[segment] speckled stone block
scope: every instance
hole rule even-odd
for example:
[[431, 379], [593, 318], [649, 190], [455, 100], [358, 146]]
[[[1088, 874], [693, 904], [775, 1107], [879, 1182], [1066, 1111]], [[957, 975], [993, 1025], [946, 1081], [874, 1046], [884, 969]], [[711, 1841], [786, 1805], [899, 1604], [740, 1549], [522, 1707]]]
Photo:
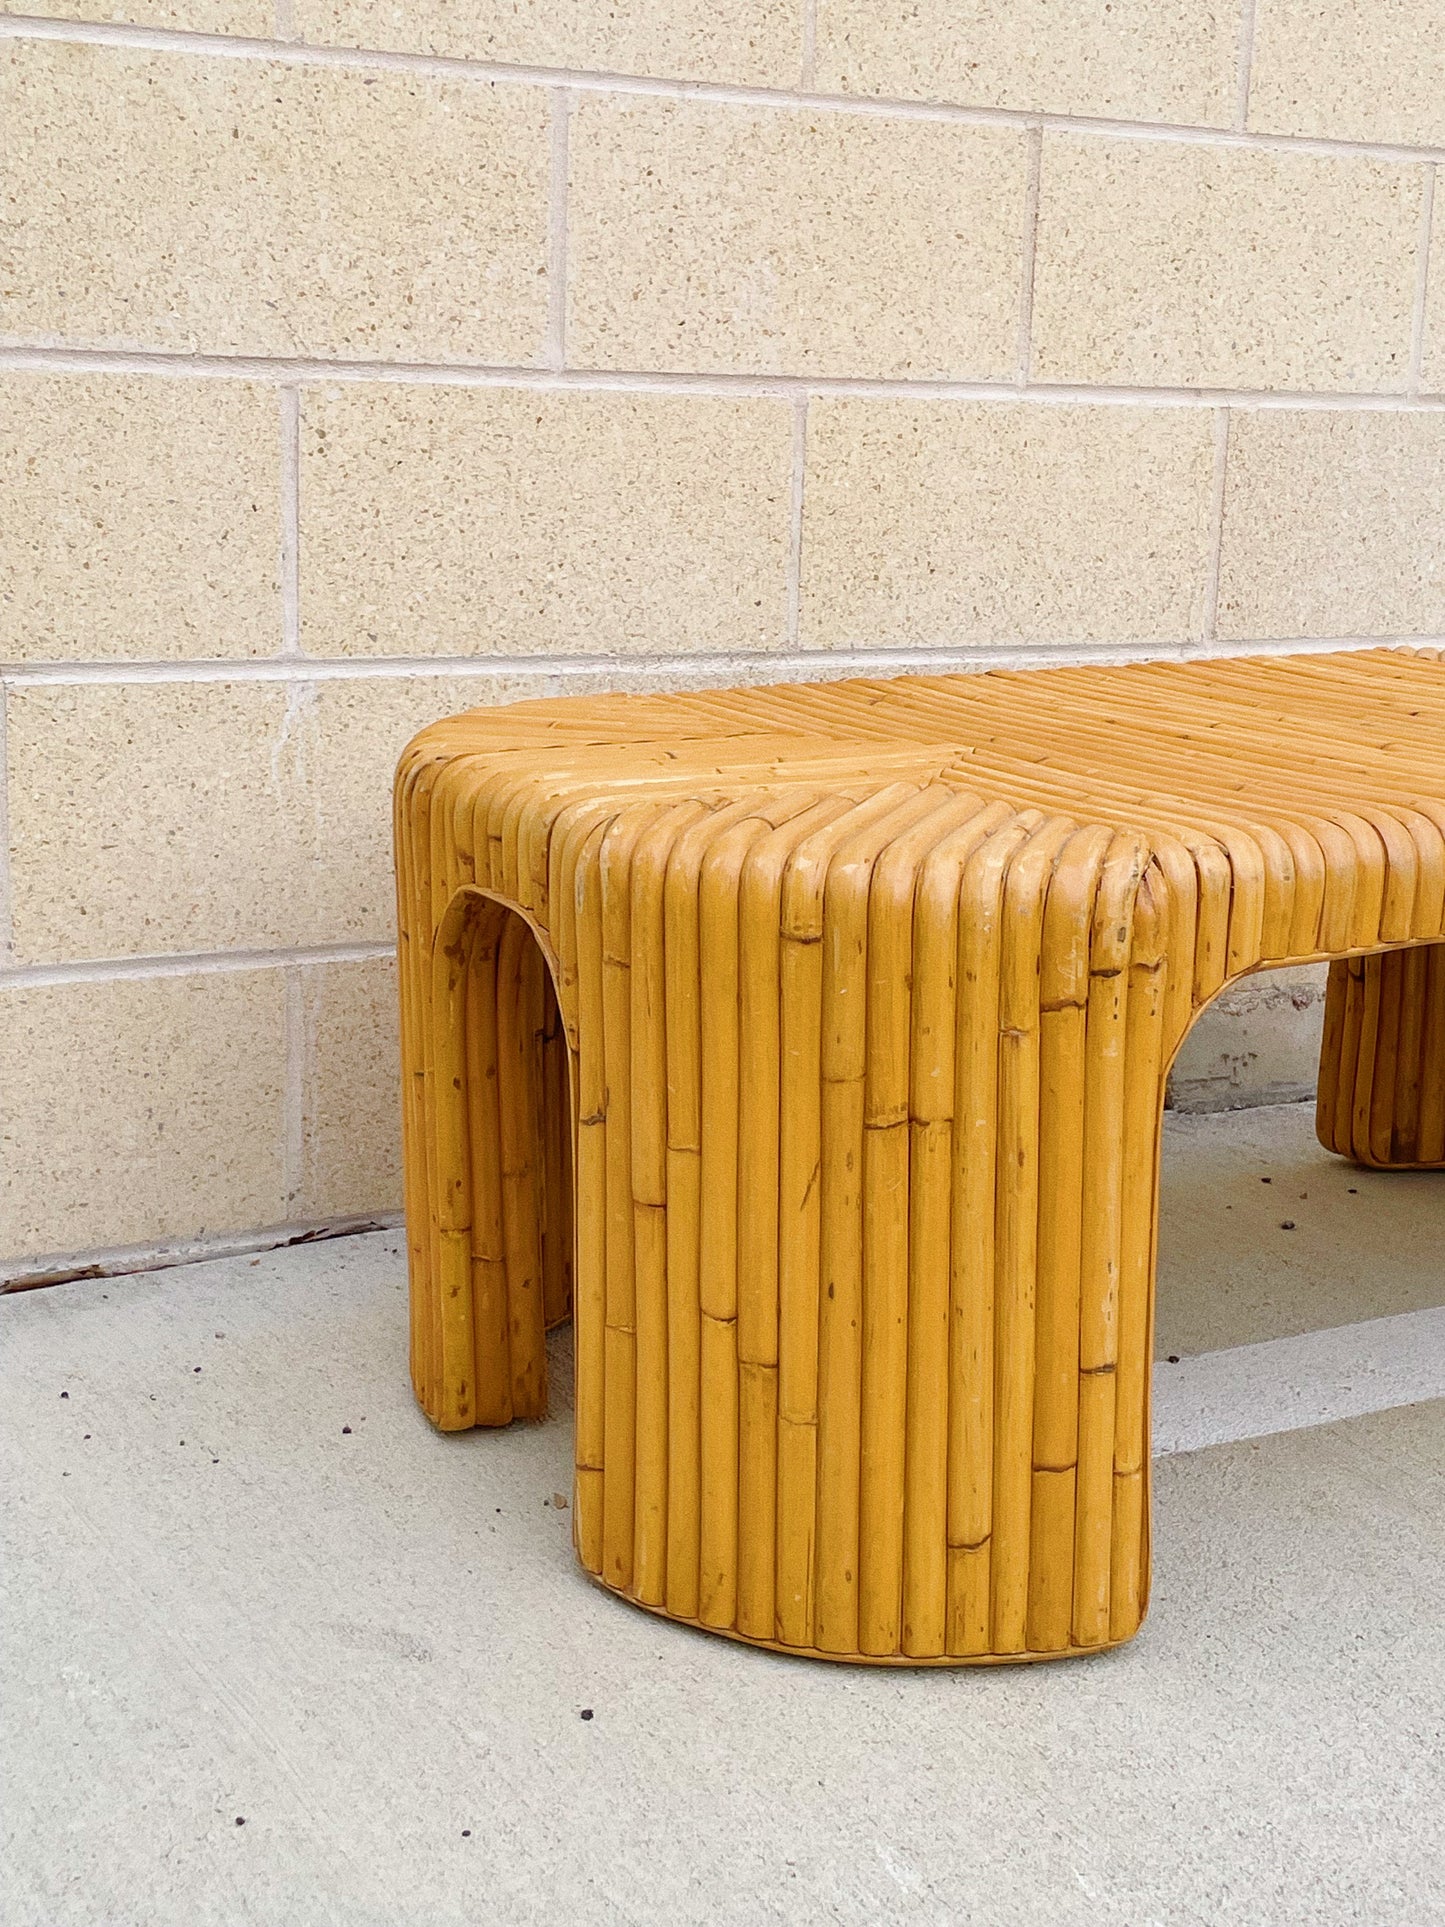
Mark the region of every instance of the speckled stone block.
[[294, 764], [285, 684], [208, 682], [19, 687], [8, 696], [12, 907], [16, 961], [30, 963], [172, 951], [194, 952], [280, 945], [299, 939], [297, 901], [304, 892], [304, 865], [298, 861]]
[[533, 393], [457, 387], [376, 385], [309, 390], [304, 397], [301, 484], [303, 644], [320, 655], [586, 654], [780, 648], [785, 644], [793, 417], [787, 402], [608, 393]]
[[305, 1221], [400, 1209], [402, 1198], [400, 1146], [400, 1071], [395, 963], [390, 956], [343, 963], [309, 964], [302, 969], [304, 1036], [302, 1188], [293, 1213]]
[[822, 90], [1113, 118], [1227, 125], [1234, 109], [1238, 30], [1237, 7], [1200, 0], [1113, 0], [1113, 4], [1059, 5], [1057, 0], [914, 0], [908, 5], [880, 6], [876, 0], [817, 0], [816, 83]]
[[1024, 130], [830, 111], [812, 112], [650, 98], [580, 98], [571, 133], [568, 352], [572, 365], [619, 369], [781, 372], [884, 377], [1002, 376], [1015, 371], [1027, 161]]
[[276, 654], [282, 643], [279, 581], [281, 428], [279, 395], [273, 386], [240, 382], [81, 374], [10, 373], [0, 383], [0, 660], [29, 661], [243, 657]]
[[8, 1259], [205, 1235], [279, 1223], [287, 1217], [283, 1193], [284, 972], [265, 969], [0, 988], [0, 1258]]
[[798, 85], [803, 34], [801, 0], [634, 0], [628, 6], [580, 4], [576, 0], [385, 0], [293, 0], [298, 37], [309, 42], [413, 51], [492, 62], [610, 73], [691, 78], [778, 87]]
[[546, 253], [549, 102], [544, 89], [35, 40], [9, 43], [0, 54], [0, 191], [8, 207], [7, 272], [0, 290], [0, 339], [260, 355], [527, 362], [539, 354], [547, 313]]
[[1234, 411], [1230, 421], [1218, 612], [1220, 635], [1231, 640], [1321, 637], [1439, 635], [1445, 628], [1445, 416], [1436, 413], [1287, 411]]
[[124, 24], [248, 38], [269, 38], [275, 30], [275, 7], [272, 0], [4, 0], [0, 14]]
[[1034, 295], [1032, 371], [1036, 379], [1067, 382], [1333, 391], [1402, 390], [1408, 377], [1422, 179], [1421, 168], [1361, 158], [1050, 133], [1044, 138]]
[[1445, 140], [1445, 11], [1438, 0], [1257, 0], [1248, 121], [1254, 129], [1337, 139], [1439, 147]]
[[810, 404], [803, 546], [802, 633], [811, 648], [945, 646], [1017, 642], [1182, 641], [1198, 631], [1207, 560], [1213, 431], [1206, 411], [1025, 404], [839, 400]]
[[278, 947], [387, 937], [395, 917], [390, 865], [390, 780], [400, 748], [424, 723], [468, 706], [545, 692], [544, 678], [500, 677], [392, 677], [318, 684], [259, 681], [43, 686], [13, 689], [8, 699], [12, 907], [16, 961], [27, 964], [85, 958]]

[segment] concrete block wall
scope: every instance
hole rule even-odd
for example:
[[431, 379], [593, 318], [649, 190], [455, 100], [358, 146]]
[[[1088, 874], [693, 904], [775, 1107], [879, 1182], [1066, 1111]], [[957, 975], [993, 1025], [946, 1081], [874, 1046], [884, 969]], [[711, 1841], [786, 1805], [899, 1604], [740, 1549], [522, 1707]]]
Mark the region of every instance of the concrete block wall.
[[[386, 787], [395, 754], [416, 726], [452, 708], [563, 689], [1357, 643], [1445, 634], [1445, 263], [1434, 177], [1445, 148], [1445, 0], [635, 0], [26, 0], [0, 14], [0, 638], [6, 767], [0, 1034], [0, 1257], [42, 1268], [176, 1243], [276, 1235], [398, 1205]], [[1179, 1101], [1237, 1101], [1308, 1081], [1310, 984], [1212, 1014], [1175, 1079]]]

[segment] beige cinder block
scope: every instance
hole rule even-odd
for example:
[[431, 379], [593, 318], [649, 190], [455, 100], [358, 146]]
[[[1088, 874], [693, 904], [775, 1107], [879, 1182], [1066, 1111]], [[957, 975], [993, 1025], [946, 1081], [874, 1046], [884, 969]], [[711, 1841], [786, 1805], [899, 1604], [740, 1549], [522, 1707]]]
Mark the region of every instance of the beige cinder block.
[[274, 655], [282, 641], [278, 574], [281, 536], [280, 405], [276, 388], [253, 383], [89, 374], [12, 373], [0, 377], [0, 659], [47, 661]]
[[1434, 635], [1445, 629], [1445, 416], [1430, 413], [1289, 411], [1235, 410], [1230, 419], [1218, 610], [1219, 633], [1230, 639]]
[[10, 340], [245, 354], [525, 362], [538, 355], [547, 316], [546, 247], [549, 106], [545, 90], [362, 71], [35, 41], [9, 43], [0, 62], [0, 186], [8, 206], [7, 273], [0, 291], [0, 335]]
[[814, 648], [1078, 641], [1183, 641], [1198, 632], [1209, 538], [1213, 427], [1205, 410], [908, 401], [816, 400], [810, 404], [804, 501], [802, 635]]
[[381, 939], [391, 932], [390, 781], [398, 753], [422, 724], [468, 706], [542, 692], [544, 680], [502, 677], [328, 683], [212, 682], [20, 688], [8, 696], [12, 902], [16, 960], [25, 963], [172, 952], [202, 952]]
[[638, 98], [585, 97], [578, 102], [571, 135], [568, 352], [573, 365], [633, 369], [814, 373], [823, 375], [964, 377], [1012, 374], [1016, 360], [1028, 137], [1021, 130], [828, 111], [815, 112]]
[[781, 648], [786, 638], [793, 414], [787, 402], [601, 393], [548, 393], [383, 384], [308, 391], [304, 397], [301, 486], [303, 644], [319, 655], [585, 654]]
[[1234, 108], [1238, 26], [1235, 7], [1192, 0], [1113, 0], [1113, 4], [1059, 5], [1057, 0], [914, 0], [906, 6], [879, 6], [876, 0], [818, 0], [816, 82], [823, 91], [943, 100], [965, 104], [1105, 117], [1227, 125]]
[[387, 941], [395, 932], [395, 899], [392, 866], [391, 785], [398, 757], [409, 738], [428, 723], [462, 710], [550, 693], [549, 677], [505, 674], [452, 677], [416, 676], [319, 681], [296, 694], [289, 740], [295, 816], [305, 853], [304, 865], [292, 857], [288, 870], [303, 873], [292, 922], [296, 942]]
[[10, 1259], [238, 1230], [282, 1222], [287, 1215], [283, 1193], [284, 990], [282, 970], [270, 969], [0, 988], [0, 1258]]
[[1361, 158], [1047, 132], [1044, 141], [1034, 290], [1032, 372], [1039, 380], [1256, 389], [1401, 390], [1408, 377], [1422, 178], [1421, 168]]
[[175, 29], [210, 34], [258, 38], [270, 38], [276, 25], [274, 0], [4, 0], [0, 13]]
[[17, 962], [28, 963], [163, 952], [275, 946], [295, 940], [306, 881], [298, 850], [287, 687], [278, 683], [194, 682], [14, 688], [8, 698], [13, 925]]
[[798, 84], [802, 42], [802, 0], [632, 0], [628, 6], [581, 4], [574, 0], [409, 0], [294, 0], [295, 29], [304, 41], [424, 52], [491, 62], [789, 87]]
[[1248, 124], [1255, 129], [1340, 139], [1433, 146], [1445, 143], [1445, 17], [1439, 0], [1258, 0], [1255, 21]]
[[302, 1189], [292, 1213], [303, 1222], [401, 1208], [399, 1047], [395, 963], [388, 956], [352, 962], [306, 965], [301, 973], [304, 1022]]

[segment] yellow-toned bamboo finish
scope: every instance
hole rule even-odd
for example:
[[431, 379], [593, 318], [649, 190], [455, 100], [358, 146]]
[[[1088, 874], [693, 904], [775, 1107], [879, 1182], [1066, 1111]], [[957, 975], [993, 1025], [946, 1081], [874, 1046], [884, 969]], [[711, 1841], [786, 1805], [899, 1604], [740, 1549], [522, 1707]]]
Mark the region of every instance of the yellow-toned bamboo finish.
[[1445, 1167], [1445, 675], [1431, 651], [1344, 654], [533, 702], [451, 718], [423, 732], [402, 756], [395, 791], [412, 1367], [419, 1402], [443, 1430], [538, 1416], [546, 1409], [546, 1329], [571, 1314], [576, 1335], [576, 1551], [591, 1575], [649, 1609], [783, 1651], [880, 1663], [959, 1663], [1102, 1650], [1136, 1632], [1149, 1595], [1149, 1391], [1160, 1124], [1167, 1067], [1197, 1012], [1231, 979], [1266, 964], [1332, 958], [1317, 1118], [1327, 1147], [1382, 1168]]

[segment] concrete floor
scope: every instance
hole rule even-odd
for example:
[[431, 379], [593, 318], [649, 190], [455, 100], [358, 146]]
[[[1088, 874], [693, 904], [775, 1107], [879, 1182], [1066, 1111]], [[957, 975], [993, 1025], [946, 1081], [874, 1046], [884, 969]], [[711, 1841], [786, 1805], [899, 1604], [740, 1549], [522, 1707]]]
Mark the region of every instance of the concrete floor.
[[[766, 1656], [655, 1621], [586, 1585], [569, 1552], [570, 1421], [440, 1439], [411, 1406], [404, 1373], [404, 1280], [397, 1233], [23, 1294], [3, 1304], [4, 1634], [0, 1920], [7, 1927], [434, 1927], [558, 1923], [939, 1923], [1433, 1927], [1445, 1905], [1445, 1400], [1168, 1458], [1157, 1463], [1154, 1611], [1132, 1646], [1090, 1662], [953, 1672], [865, 1672]], [[1161, 1355], [1216, 1351], [1445, 1303], [1445, 1180], [1360, 1175], [1312, 1148], [1306, 1113], [1294, 1108], [1170, 1123], [1159, 1327]]]

